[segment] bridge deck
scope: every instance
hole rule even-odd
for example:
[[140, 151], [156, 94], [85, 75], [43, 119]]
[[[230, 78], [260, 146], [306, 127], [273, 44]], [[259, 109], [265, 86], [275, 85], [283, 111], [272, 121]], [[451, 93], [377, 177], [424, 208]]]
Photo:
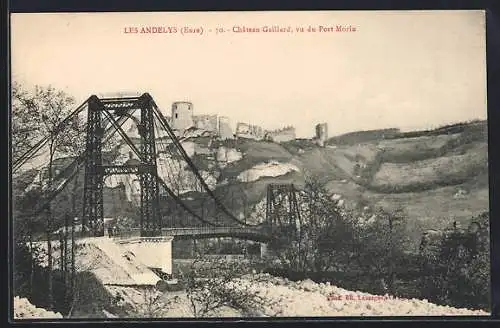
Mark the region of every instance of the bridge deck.
[[[266, 241], [270, 239], [270, 234], [265, 233], [262, 228], [246, 227], [212, 227], [208, 228], [198, 227], [191, 227], [189, 228], [164, 228], [161, 232], [161, 236], [172, 236], [176, 239], [197, 239], [206, 238], [229, 237], [259, 241]], [[131, 229], [133, 230], [121, 231], [114, 236], [113, 237], [117, 239], [126, 239], [136, 237], [140, 237], [140, 229]]]

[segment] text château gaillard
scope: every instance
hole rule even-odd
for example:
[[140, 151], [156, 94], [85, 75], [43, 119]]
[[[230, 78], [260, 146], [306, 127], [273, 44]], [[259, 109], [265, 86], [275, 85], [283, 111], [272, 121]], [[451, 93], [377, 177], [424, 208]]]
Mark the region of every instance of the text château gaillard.
[[[236, 25], [231, 29], [235, 33], [254, 33], [265, 32], [263, 33], [270, 32], [293, 32], [292, 27], [290, 26], [284, 27], [276, 25], [272, 26], [255, 27], [251, 27]], [[316, 32], [356, 32], [356, 27], [349, 25], [344, 25], [326, 26], [320, 25], [312, 29]], [[297, 28], [296, 30], [307, 31], [311, 31], [311, 28], [307, 29], [306, 27], [301, 29]]]

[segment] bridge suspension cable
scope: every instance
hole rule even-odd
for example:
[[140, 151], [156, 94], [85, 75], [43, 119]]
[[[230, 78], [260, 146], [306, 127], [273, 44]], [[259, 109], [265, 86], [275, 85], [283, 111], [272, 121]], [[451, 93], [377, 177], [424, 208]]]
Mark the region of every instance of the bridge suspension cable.
[[[57, 184], [55, 189], [49, 190], [49, 195], [45, 198], [43, 203], [31, 213], [29, 214], [31, 216], [36, 216], [40, 214], [42, 212], [47, 209], [50, 204], [69, 183], [78, 173], [80, 167], [77, 166], [71, 174], [65, 179], [58, 184]], [[23, 216], [28, 216], [28, 215], [28, 214], [24, 215]]]
[[[73, 165], [79, 165], [83, 164], [86, 156], [86, 151], [84, 151], [75, 158], [73, 162], [68, 165], [67, 168], [71, 167]], [[104, 143], [108, 142], [112, 138], [116, 132], [115, 128], [112, 131], [112, 126], [107, 126], [104, 137], [103, 142]], [[114, 122], [121, 127], [125, 122], [128, 118], [125, 116], [120, 116], [118, 120]], [[35, 152], [35, 153], [39, 151], [44, 145], [46, 145], [50, 138], [46, 137], [39, 142], [40, 144], [39, 148]], [[14, 173], [31, 158], [27, 157], [25, 161], [21, 163], [18, 160], [18, 165], [14, 168], [13, 166], [13, 171]], [[55, 181], [60, 176], [67, 174], [67, 170], [62, 170], [60, 175], [53, 180]], [[104, 123], [106, 127], [110, 122], [107, 117]]]
[[[48, 196], [40, 207], [34, 210], [31, 215], [35, 216], [40, 214], [43, 210], [47, 209], [49, 205], [53, 200], [66, 186], [76, 175], [83, 165], [85, 161], [86, 155], [86, 151], [84, 151], [78, 156], [69, 164], [63, 169], [53, 178], [53, 185], [57, 180], [63, 179], [63, 181], [57, 185], [55, 189], [49, 192]], [[105, 131], [103, 143], [108, 142], [112, 138], [116, 131], [112, 126], [108, 126]], [[126, 116], [120, 116], [116, 123], [120, 128], [126, 122], [127, 118]], [[105, 126], [111, 122], [105, 122]], [[71, 173], [72, 167], [74, 169]]]
[[215, 202], [216, 206], [233, 221], [241, 225], [248, 226], [254, 226], [256, 225], [249, 224], [239, 219], [228, 210], [221, 202], [209, 187], [188, 155], [173, 132], [165, 118], [162, 114], [157, 107], [155, 103], [153, 106], [153, 111], [155, 115], [160, 123], [162, 128], [167, 132], [169, 136], [172, 140], [174, 145], [180, 153], [182, 157], [188, 164], [192, 172], [193, 172], [203, 188]]
[[[174, 187], [176, 189], [177, 193], [174, 192], [160, 176], [156, 176], [160, 184], [160, 185], [175, 201], [178, 204], [188, 213], [199, 221], [212, 226], [218, 226], [218, 225], [205, 219], [201, 216], [193, 211], [180, 197], [181, 183], [180, 177], [177, 177], [177, 179], [173, 176], [174, 172], [182, 172], [183, 169], [180, 161], [175, 160], [176, 158], [175, 154], [167, 143], [162, 141], [161, 139], [157, 139], [157, 151], [159, 156], [160, 153], [164, 153], [168, 155], [167, 160], [165, 161], [169, 168], [165, 170], [167, 174], [166, 174], [169, 181]], [[178, 166], [177, 168], [172, 168], [175, 162]], [[158, 156], [157, 157], [157, 164], [160, 168], [161, 163], [158, 163]], [[155, 127], [160, 131], [155, 120]], [[172, 160], [168, 160], [169, 157]]]
[[[14, 161], [12, 165], [12, 169], [14, 173], [23, 165], [29, 160], [33, 157], [33, 155], [46, 145], [50, 139], [50, 136], [46, 136], [40, 140], [31, 148]], [[64, 119], [58, 124], [57, 130], [59, 131], [64, 128], [66, 124], [83, 111], [88, 102], [89, 97], [79, 106]]]
[[[194, 163], [181, 144], [182, 139], [177, 137], [151, 98], [153, 113], [155, 118], [153, 128], [157, 130], [156, 139], [157, 146], [156, 166], [161, 169], [167, 166], [162, 177], [156, 172], [156, 178], [159, 185], [183, 211], [199, 222], [211, 227], [224, 227], [224, 220], [218, 220], [220, 214], [239, 225], [249, 227], [256, 227], [261, 226], [262, 222], [258, 224], [250, 224], [237, 218], [220, 200], [207, 183]], [[55, 177], [53, 186], [41, 207], [35, 210], [36, 216], [49, 205], [53, 200], [78, 173], [85, 162], [87, 149], [78, 156]], [[142, 162], [141, 152], [122, 128], [123, 124], [132, 116], [126, 108], [128, 115], [119, 115], [116, 120], [112, 114], [104, 110], [104, 132], [103, 143], [108, 142], [117, 131], [124, 141]], [[173, 175], [177, 172], [187, 172], [194, 175], [194, 182], [187, 192], [195, 192], [200, 194], [201, 208], [201, 215], [194, 210], [180, 194], [184, 181]], [[209, 208], [215, 212], [210, 215], [218, 217], [215, 223], [205, 217], [205, 212], [207, 201], [213, 201], [214, 206]], [[88, 100], [63, 121], [67, 123], [70, 119], [82, 111]], [[163, 164], [158, 160], [160, 153], [168, 154], [167, 159]], [[125, 179], [123, 183], [128, 184], [129, 190], [134, 190], [129, 180]], [[161, 136], [160, 131], [167, 132], [167, 139]], [[183, 220], [179, 220], [178, 224], [185, 226]], [[17, 169], [21, 166], [21, 161], [17, 161]], [[188, 170], [184, 170], [184, 163], [188, 165]], [[107, 98], [101, 101], [106, 105]], [[169, 184], [167, 184], [163, 178], [168, 179]], [[132, 202], [136, 201], [132, 196]], [[22, 155], [27, 158], [27, 154]], [[177, 165], [178, 169], [173, 166]]]
[[204, 219], [187, 206], [184, 201], [171, 190], [160, 177], [158, 177], [159, 181], [159, 182], [167, 192], [175, 201], [177, 203], [187, 212], [200, 221], [214, 227], [218, 226], [220, 226], [216, 224]]

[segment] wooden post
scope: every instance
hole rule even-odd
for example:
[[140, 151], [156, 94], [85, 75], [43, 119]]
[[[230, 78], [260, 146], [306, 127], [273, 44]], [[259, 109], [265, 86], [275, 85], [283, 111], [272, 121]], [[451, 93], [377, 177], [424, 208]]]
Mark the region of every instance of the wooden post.
[[67, 282], [66, 279], [66, 274], [68, 271], [68, 239], [69, 219], [69, 215], [66, 215], [65, 218], [64, 238], [64, 251], [65, 249], [64, 256], [64, 262], [65, 284], [65, 286]]
[[75, 278], [76, 280], [75, 271], [75, 219], [72, 219], [71, 226], [71, 275], [70, 290], [71, 300], [73, 300], [75, 291]]
[[33, 244], [33, 227], [32, 220], [30, 221], [29, 234], [29, 240], [30, 260], [30, 293], [33, 298], [34, 273], [35, 268], [34, 263]]
[[64, 258], [65, 254], [64, 243], [64, 235], [61, 231], [59, 234], [60, 253], [60, 263], [61, 276], [64, 282], [64, 266], [65, 266], [64, 262], [65, 262]]
[[49, 310], [53, 310], [54, 306], [53, 301], [53, 274], [52, 269], [53, 269], [52, 246], [52, 234], [51, 227], [52, 229], [51, 220], [51, 213], [49, 209], [46, 214], [47, 218], [46, 232], [47, 238], [47, 255], [48, 265], [47, 269], [48, 273], [48, 290], [47, 301]]
[[[66, 277], [65, 270], [64, 272], [65, 264], [65, 251], [64, 234], [62, 229], [59, 233], [59, 237], [60, 257], [59, 262], [60, 268], [60, 276], [63, 283], [65, 286]], [[66, 300], [67, 294], [66, 288], [65, 290], [64, 288], [63, 295], [63, 299]]]

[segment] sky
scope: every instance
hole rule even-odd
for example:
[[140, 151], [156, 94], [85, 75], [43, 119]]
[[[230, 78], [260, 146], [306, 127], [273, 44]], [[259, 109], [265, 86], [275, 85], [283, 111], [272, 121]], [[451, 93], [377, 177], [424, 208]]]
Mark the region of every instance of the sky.
[[[106, 96], [117, 92], [150, 93], [165, 114], [169, 115], [173, 101], [192, 101], [195, 114], [216, 114], [229, 117], [234, 129], [236, 122], [256, 124], [266, 129], [275, 129], [290, 125], [296, 127], [297, 137], [312, 137], [316, 123], [327, 122], [330, 136], [353, 131], [387, 128], [410, 130], [425, 129], [473, 119], [486, 119], [486, 88], [485, 17], [483, 11], [373, 11], [323, 12], [238, 12], [186, 13], [101, 13], [11, 14], [11, 77], [28, 88], [38, 85], [51, 85], [70, 94], [80, 103], [93, 94]], [[125, 33], [148, 26], [177, 27], [177, 33]], [[353, 32], [328, 32], [318, 27], [333, 27], [334, 31], [337, 25], [357, 30]], [[264, 32], [264, 26], [290, 27], [292, 32]], [[183, 27], [203, 29], [202, 33], [179, 33]], [[258, 28], [260, 32], [232, 32], [243, 29]], [[308, 26], [316, 28], [316, 32], [307, 32]], [[297, 32], [297, 27], [305, 27], [305, 32]]]

